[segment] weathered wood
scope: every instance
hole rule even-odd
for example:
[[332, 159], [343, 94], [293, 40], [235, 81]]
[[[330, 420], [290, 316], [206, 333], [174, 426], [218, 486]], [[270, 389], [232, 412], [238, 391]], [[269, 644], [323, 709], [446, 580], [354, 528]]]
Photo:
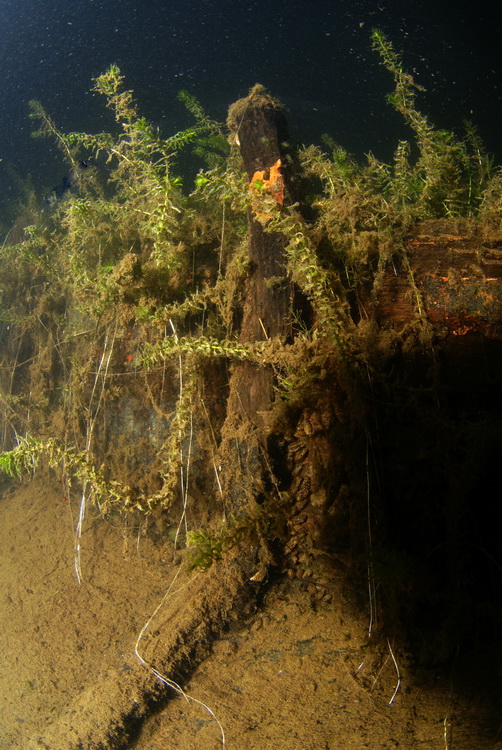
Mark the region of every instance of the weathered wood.
[[419, 223], [406, 239], [406, 262], [388, 268], [377, 296], [375, 314], [379, 325], [392, 326], [400, 330], [417, 318], [418, 304], [423, 306], [422, 312], [433, 328], [434, 334], [440, 339], [476, 334], [490, 340], [502, 342], [502, 233], [489, 236], [482, 233], [482, 228], [472, 222], [439, 220]]
[[[285, 252], [286, 239], [283, 235], [265, 231], [250, 210], [249, 215], [250, 232], [249, 255], [250, 274], [247, 282], [240, 339], [244, 344], [276, 337], [287, 337], [291, 326], [291, 284], [287, 274]], [[285, 157], [283, 144], [286, 139], [286, 121], [282, 107], [261, 85], [255, 85], [248, 96], [236, 102], [229, 110], [228, 123], [234, 138], [239, 145], [245, 169], [251, 181], [256, 172], [266, 172], [280, 162], [280, 170], [287, 190], [287, 174], [284, 165]], [[273, 398], [273, 375], [270, 369], [245, 363], [234, 368], [229, 401], [229, 410], [234, 420], [237, 414], [243, 420], [256, 425], [262, 424], [260, 414], [270, 409]]]

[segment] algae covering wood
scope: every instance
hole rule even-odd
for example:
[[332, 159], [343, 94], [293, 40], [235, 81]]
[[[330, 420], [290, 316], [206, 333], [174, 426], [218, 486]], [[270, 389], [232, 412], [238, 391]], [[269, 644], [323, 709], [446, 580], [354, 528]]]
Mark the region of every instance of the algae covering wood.
[[462, 337], [473, 333], [491, 341], [502, 341], [502, 233], [484, 234], [483, 226], [471, 221], [434, 220], [416, 224], [404, 240], [406, 251], [401, 264], [395, 263], [389, 266], [377, 295], [375, 314], [379, 325], [392, 326], [400, 330], [420, 316], [432, 327], [432, 332], [439, 340], [449, 337]]
[[[285, 253], [287, 239], [279, 233], [267, 232], [249, 210], [249, 257], [250, 273], [246, 287], [240, 342], [246, 343], [276, 338], [284, 340], [289, 334], [291, 327], [291, 307], [292, 285], [287, 273], [287, 261]], [[250, 191], [255, 187], [266, 189], [267, 180], [275, 179], [277, 183], [277, 201], [282, 202], [287, 181], [285, 144], [287, 140], [287, 127], [283, 107], [259, 84], [253, 87], [248, 96], [234, 103], [229, 109], [228, 124], [235, 141], [239, 146], [245, 170], [250, 180]], [[260, 424], [260, 414], [270, 408], [273, 397], [273, 375], [270, 369], [243, 363], [235, 367], [229, 402], [229, 412], [241, 412], [241, 418], [255, 424]]]

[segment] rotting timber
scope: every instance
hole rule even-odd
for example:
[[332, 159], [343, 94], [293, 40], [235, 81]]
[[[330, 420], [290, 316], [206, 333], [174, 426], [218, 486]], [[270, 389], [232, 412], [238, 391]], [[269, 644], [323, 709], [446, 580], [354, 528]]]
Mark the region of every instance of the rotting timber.
[[401, 270], [389, 268], [379, 293], [376, 309], [377, 321], [381, 324], [394, 324], [397, 328], [406, 326], [414, 319], [416, 312], [412, 291], [415, 284], [423, 302], [425, 315], [440, 342], [454, 336], [460, 349], [464, 343], [471, 341], [470, 334], [484, 337], [488, 341], [502, 341], [502, 298], [500, 286], [502, 271], [502, 243], [499, 237], [484, 237], [476, 225], [465, 221], [433, 220], [417, 224], [405, 240], [407, 263]]
[[[288, 275], [284, 249], [287, 241], [283, 235], [266, 231], [249, 211], [250, 232], [249, 253], [250, 274], [247, 282], [240, 339], [244, 344], [276, 337], [283, 340], [290, 334], [292, 285]], [[284, 144], [287, 140], [285, 116], [282, 107], [261, 86], [256, 85], [247, 97], [236, 102], [229, 110], [228, 124], [231, 132], [239, 144], [245, 170], [250, 181], [256, 173], [269, 171], [274, 164], [281, 163], [280, 171], [283, 179], [285, 171], [283, 165], [285, 161]], [[269, 410], [273, 399], [272, 388], [272, 372], [264, 368], [243, 364], [236, 367], [233, 374], [228, 414], [258, 426], [260, 413]]]
[[[231, 513], [239, 514], [247, 507], [263, 501], [269, 492], [273, 478], [270, 470], [268, 438], [264, 422], [274, 403], [274, 374], [272, 368], [248, 362], [234, 363], [230, 380], [226, 419], [222, 429], [221, 459], [226, 468], [223, 473], [224, 491], [229, 498]], [[291, 337], [291, 326], [293, 286], [288, 272], [285, 251], [287, 240], [281, 233], [267, 232], [249, 208], [249, 273], [245, 289], [240, 336], [240, 343], [247, 344], [263, 341], [283, 343]], [[283, 144], [287, 141], [286, 124], [283, 107], [261, 86], [257, 84], [247, 97], [234, 103], [229, 110], [228, 123], [232, 138], [238, 143], [245, 171], [252, 186], [254, 175], [266, 177], [276, 164], [281, 202], [288, 191], [287, 171], [284, 167], [286, 156]], [[265, 565], [257, 574], [260, 579], [265, 575]]]

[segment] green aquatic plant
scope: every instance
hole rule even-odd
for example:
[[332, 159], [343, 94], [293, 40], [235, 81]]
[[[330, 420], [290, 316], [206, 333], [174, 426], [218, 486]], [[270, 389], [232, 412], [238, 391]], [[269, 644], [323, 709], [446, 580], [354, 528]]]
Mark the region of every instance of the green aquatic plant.
[[19, 451], [14, 450], [8, 452], [0, 453], [0, 470], [9, 477], [14, 478], [20, 478], [25, 471], [27, 470], [24, 458]]
[[404, 67], [402, 59], [384, 33], [378, 29], [373, 29], [371, 35], [372, 48], [378, 53], [385, 68], [393, 75], [396, 90], [388, 96], [389, 102], [403, 117], [413, 131], [419, 155], [414, 165], [409, 162], [409, 148], [400, 143], [395, 158], [395, 167], [397, 179], [397, 188], [394, 193], [402, 208], [406, 204], [417, 204], [417, 208], [423, 215], [440, 216], [470, 216], [476, 214], [481, 202], [481, 196], [491, 172], [491, 160], [485, 153], [471, 124], [467, 124], [466, 138], [460, 139], [451, 131], [435, 128], [427, 116], [421, 113], [416, 105], [416, 96], [425, 90]]
[[489, 227], [499, 231], [502, 227], [502, 169], [499, 167], [493, 174], [487, 183], [486, 187], [481, 196], [480, 215], [481, 220]]
[[90, 454], [86, 451], [79, 451], [73, 448], [67, 448], [54, 439], [44, 441], [38, 440], [31, 436], [25, 438], [18, 438], [18, 445], [10, 451], [0, 453], [0, 470], [9, 476], [19, 478], [27, 473], [35, 473], [41, 462], [46, 462], [47, 467], [55, 469], [62, 469], [64, 473], [69, 479], [89, 486], [92, 495], [96, 501], [100, 503], [103, 510], [111, 503], [117, 503], [122, 506], [128, 502], [128, 493], [117, 481], [106, 481], [99, 470], [93, 465]]
[[334, 267], [328, 268], [321, 262], [307, 225], [293, 208], [289, 213], [282, 211], [269, 221], [266, 229], [284, 234], [287, 240], [285, 250], [288, 260], [288, 268], [293, 280], [309, 300], [316, 315], [318, 334], [336, 342], [341, 352], [346, 352], [347, 345], [346, 336], [350, 318], [342, 285]]
[[32, 136], [36, 138], [49, 138], [54, 141], [62, 153], [66, 161], [72, 166], [76, 166], [75, 150], [72, 146], [71, 141], [57, 126], [55, 122], [45, 110], [42, 104], [36, 100], [30, 100], [28, 104], [30, 111], [29, 117], [38, 122], [38, 129], [32, 132]]
[[189, 569], [207, 570], [215, 562], [221, 559], [225, 550], [225, 533], [223, 525], [220, 533], [211, 533], [202, 529], [187, 532], [186, 542], [188, 550], [188, 559]]
[[198, 337], [167, 337], [152, 345], [145, 345], [141, 357], [141, 362], [150, 368], [164, 359], [172, 358], [174, 355], [185, 354], [199, 355], [203, 357], [217, 358], [222, 357], [239, 360], [250, 360], [258, 363], [263, 360], [264, 343], [260, 342], [253, 344], [242, 344], [237, 341], [213, 338], [207, 335]]
[[[243, 565], [248, 580], [263, 581], [269, 563], [281, 563], [284, 546], [301, 538], [296, 522], [303, 524], [306, 547], [330, 552], [340, 546], [355, 556], [366, 551], [372, 627], [378, 606], [376, 591], [385, 578], [373, 553], [379, 550], [372, 465], [385, 441], [385, 430], [372, 431], [372, 409], [394, 421], [390, 382], [405, 406], [405, 423], [415, 429], [422, 399], [436, 394], [435, 344], [406, 242], [421, 219], [443, 216], [479, 216], [491, 227], [502, 227], [501, 172], [494, 172], [474, 128], [468, 124], [464, 140], [435, 128], [416, 106], [421, 91], [384, 35], [374, 31], [374, 47], [396, 82], [392, 103], [410, 127], [412, 136], [399, 142], [388, 165], [371, 154], [359, 161], [332, 139], [299, 150], [288, 164], [297, 181], [280, 201], [267, 188], [268, 180], [253, 180], [252, 195], [235, 138], [229, 147], [224, 130], [210, 119], [193, 96], [180, 94], [196, 124], [166, 138], [144, 118], [116, 65], [97, 78], [94, 86], [116, 118], [113, 133], [62, 133], [40, 105], [32, 107], [42, 135], [54, 138], [68, 163], [89, 158], [89, 167], [77, 184], [49, 208], [34, 212], [21, 238], [0, 248], [0, 337], [1, 470], [11, 479], [51, 468], [72, 483], [82, 497], [76, 534], [75, 567], [80, 580], [80, 542], [87, 499], [105, 513], [110, 509], [135, 513], [139, 529], [178, 529], [169, 539], [186, 543], [186, 559], [190, 568], [205, 570], [216, 562]], [[283, 252], [281, 274], [265, 280], [268, 290], [286, 282], [290, 287], [287, 336], [244, 344], [240, 333], [255, 269], [249, 260], [249, 242], [269, 231]], [[407, 328], [394, 327], [379, 310], [379, 286], [389, 272], [403, 282], [417, 314]], [[245, 420], [245, 375], [260, 368], [273, 396], [270, 409], [259, 412], [260, 424]], [[190, 192], [177, 173], [180, 149], [189, 148], [205, 162]], [[404, 454], [387, 465], [389, 477], [408, 471]], [[402, 361], [414, 356], [418, 373], [411, 376]], [[421, 386], [420, 369], [434, 371]]]
[[[158, 460], [161, 489], [148, 495], [137, 490], [133, 500], [123, 496], [121, 506], [147, 510], [169, 506], [175, 497], [183, 445], [196, 399], [196, 366], [190, 366], [191, 359], [242, 355], [237, 345], [215, 337], [224, 329], [213, 321], [215, 309], [220, 309], [231, 327], [231, 299], [221, 283], [224, 266], [237, 268], [232, 259], [232, 245], [242, 246], [245, 222], [241, 217], [237, 233], [232, 220], [238, 214], [235, 164], [225, 179], [224, 154], [228, 152], [221, 128], [207, 117], [196, 100], [185, 93], [180, 96], [197, 121], [194, 126], [165, 139], [139, 113], [132, 92], [125, 89], [124, 80], [117, 66], [113, 66], [95, 80], [94, 90], [103, 95], [118, 124], [118, 133], [62, 133], [40, 104], [32, 103], [32, 117], [39, 122], [38, 134], [54, 139], [72, 168], [84, 156], [90, 164], [83, 178], [45, 213], [40, 224], [26, 230], [22, 243], [1, 248], [5, 269], [1, 283], [1, 299], [6, 309], [13, 294], [20, 299], [19, 309], [8, 317], [16, 323], [7, 336], [14, 341], [22, 325], [24, 346], [19, 363], [16, 359], [4, 398], [12, 404], [21, 404], [13, 389], [22, 377], [32, 386], [23, 403], [39, 434], [50, 434], [51, 415], [47, 411], [49, 397], [57, 419], [62, 410], [66, 434], [85, 444], [90, 466], [92, 436], [97, 433], [97, 407], [90, 408], [97, 386], [100, 393], [98, 406], [117, 397], [117, 390], [108, 376], [101, 386], [100, 372], [106, 352], [106, 373], [121, 369], [114, 353], [107, 351], [106, 340], [125, 336], [128, 323], [136, 318], [146, 340], [157, 335], [176, 313], [181, 323], [190, 315], [191, 337], [181, 337], [177, 350], [155, 355], [164, 369], [167, 359], [183, 368], [183, 387], [172, 415], [166, 415], [171, 427]], [[204, 198], [200, 182], [190, 204], [182, 191], [180, 178], [173, 172], [173, 155], [187, 145], [220, 153], [204, 183]], [[202, 290], [190, 287], [197, 242], [206, 247], [212, 233], [214, 237], [214, 267], [220, 271], [220, 288], [212, 289], [205, 280]], [[7, 470], [17, 471], [21, 453], [37, 453], [39, 443], [19, 445], [3, 459]], [[42, 315], [34, 302], [36, 295], [45, 306], [48, 295], [61, 297], [58, 314]], [[4, 433], [19, 434], [23, 419], [12, 414], [4, 424]], [[87, 331], [87, 345], [76, 349], [66, 343], [74, 330], [78, 336]], [[26, 258], [26, 273], [21, 282], [27, 293], [19, 297], [21, 258]], [[81, 479], [96, 488], [100, 482], [92, 473]], [[206, 334], [197, 336], [198, 319], [203, 317]], [[39, 441], [54, 454], [51, 439]], [[219, 214], [223, 204], [223, 215], [212, 216], [213, 205]], [[52, 372], [59, 386], [51, 389]]]
[[[188, 275], [183, 239], [191, 212], [185, 212], [180, 178], [172, 171], [173, 154], [188, 144], [202, 143], [202, 134], [218, 135], [218, 125], [207, 118], [194, 98], [186, 94], [184, 100], [198, 120], [194, 126], [165, 139], [139, 112], [132, 92], [125, 89], [123, 76], [117, 66], [112, 66], [95, 80], [94, 90], [105, 97], [107, 107], [113, 111], [119, 130], [117, 135], [106, 133], [92, 135], [75, 132], [63, 135], [39, 103], [32, 103], [32, 116], [41, 122], [38, 133], [54, 138], [73, 167], [82, 154], [91, 165], [78, 187], [78, 191], [70, 191], [64, 202], [57, 206], [57, 217], [64, 234], [57, 239], [64, 258], [77, 282], [78, 295], [87, 297], [86, 306], [102, 266], [113, 264], [132, 251], [138, 254], [143, 262], [150, 261], [181, 279]], [[107, 156], [107, 168], [93, 166], [102, 152]], [[98, 315], [102, 310], [101, 301], [98, 306]]]
[[[228, 552], [243, 545], [250, 545], [254, 551], [261, 549], [264, 564], [266, 558], [271, 561], [270, 553], [266, 548], [266, 540], [283, 541], [285, 537], [287, 510], [291, 501], [285, 496], [272, 493], [262, 505], [255, 503], [250, 503], [246, 510], [238, 516], [230, 515], [228, 518], [212, 524], [210, 528], [199, 529], [188, 532], [186, 537], [188, 564], [189, 568], [205, 570], [218, 561]], [[259, 582], [263, 579], [260, 567], [252, 580]]]

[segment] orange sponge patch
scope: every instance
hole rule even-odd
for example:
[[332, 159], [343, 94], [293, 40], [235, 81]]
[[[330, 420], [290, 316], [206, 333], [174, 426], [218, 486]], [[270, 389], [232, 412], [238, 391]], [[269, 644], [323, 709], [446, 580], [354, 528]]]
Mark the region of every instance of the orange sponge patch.
[[261, 195], [265, 192], [269, 194], [282, 206], [284, 202], [284, 179], [281, 173], [282, 160], [277, 160], [277, 162], [268, 169], [255, 172], [250, 182], [249, 189], [259, 195]]

